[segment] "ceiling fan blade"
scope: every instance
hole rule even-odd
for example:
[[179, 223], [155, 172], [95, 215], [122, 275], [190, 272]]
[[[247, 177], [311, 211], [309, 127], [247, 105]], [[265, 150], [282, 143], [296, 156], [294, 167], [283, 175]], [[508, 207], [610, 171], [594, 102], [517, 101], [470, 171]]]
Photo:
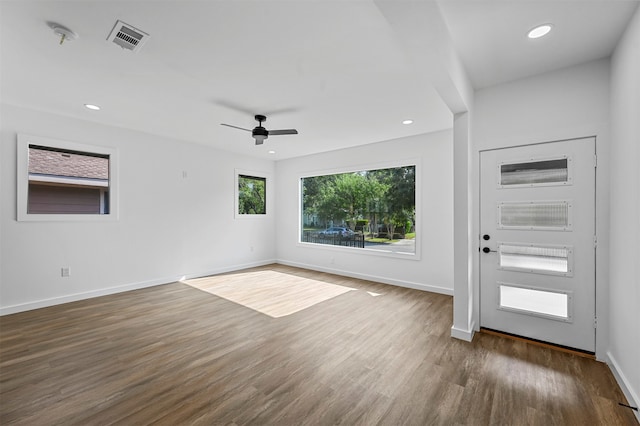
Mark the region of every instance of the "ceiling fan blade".
[[225, 108], [231, 109], [246, 115], [252, 116], [256, 113], [251, 109], [244, 105], [238, 104], [234, 102], [222, 99], [217, 99], [213, 101], [216, 104]]
[[221, 125], [229, 127], [234, 128], [251, 132], [251, 130], [249, 129], [244, 128], [232, 125], [221, 123]]
[[275, 135], [287, 135], [298, 134], [298, 131], [295, 129], [284, 129], [282, 130], [269, 130], [269, 134], [270, 136]]

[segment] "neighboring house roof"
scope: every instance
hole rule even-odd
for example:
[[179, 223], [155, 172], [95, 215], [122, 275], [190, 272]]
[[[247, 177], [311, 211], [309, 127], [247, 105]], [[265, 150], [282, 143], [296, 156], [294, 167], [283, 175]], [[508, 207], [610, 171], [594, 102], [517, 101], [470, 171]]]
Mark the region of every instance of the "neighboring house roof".
[[35, 174], [83, 178], [109, 180], [109, 159], [87, 155], [34, 148], [29, 147], [29, 174]]

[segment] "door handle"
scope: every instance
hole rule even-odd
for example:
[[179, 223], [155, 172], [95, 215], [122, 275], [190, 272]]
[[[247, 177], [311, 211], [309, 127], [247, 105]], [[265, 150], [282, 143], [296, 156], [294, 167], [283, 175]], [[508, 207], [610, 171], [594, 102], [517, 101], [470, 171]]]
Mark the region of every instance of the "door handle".
[[484, 247], [482, 250], [484, 253], [497, 252], [496, 250], [492, 250], [488, 247]]

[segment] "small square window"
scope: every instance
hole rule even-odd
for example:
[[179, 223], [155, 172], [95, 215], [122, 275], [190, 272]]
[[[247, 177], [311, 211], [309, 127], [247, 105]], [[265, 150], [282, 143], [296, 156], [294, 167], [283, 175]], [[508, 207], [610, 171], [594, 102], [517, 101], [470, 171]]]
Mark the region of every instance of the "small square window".
[[266, 178], [251, 176], [239, 175], [238, 180], [238, 210], [239, 214], [266, 214]]
[[114, 217], [115, 193], [115, 150], [111, 149], [18, 134], [18, 201], [17, 212], [19, 221], [42, 220], [96, 220], [95, 217]]
[[29, 145], [29, 163], [28, 170], [29, 176], [27, 214], [109, 214], [109, 155], [73, 151], [33, 145]]
[[269, 196], [267, 187], [268, 177], [265, 173], [236, 170], [235, 189], [235, 214], [236, 218], [265, 217], [268, 212], [268, 200]]

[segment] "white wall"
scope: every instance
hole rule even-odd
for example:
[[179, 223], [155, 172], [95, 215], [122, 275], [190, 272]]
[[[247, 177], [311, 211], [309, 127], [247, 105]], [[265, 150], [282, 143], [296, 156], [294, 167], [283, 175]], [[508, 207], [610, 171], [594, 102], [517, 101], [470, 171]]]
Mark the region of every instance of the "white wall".
[[[274, 208], [266, 219], [234, 220], [234, 169], [252, 170], [273, 175], [274, 163], [219, 151], [203, 146], [2, 104], [0, 139], [0, 188], [2, 201], [0, 219], [0, 313], [4, 314], [119, 291], [176, 280], [184, 275], [195, 276], [272, 262], [275, 258], [275, 213]], [[119, 204], [119, 220], [111, 222], [16, 222], [16, 138], [17, 132], [92, 145], [114, 147], [118, 150], [120, 187]], [[60, 269], [70, 266], [71, 276], [62, 279]]]
[[[275, 165], [278, 178], [276, 195], [278, 215], [276, 219], [277, 235], [277, 255], [279, 262], [311, 269], [330, 272], [403, 286], [428, 290], [449, 294], [453, 293], [453, 182], [452, 131], [432, 133], [388, 141], [360, 147], [280, 161]], [[358, 168], [372, 164], [418, 157], [421, 165], [419, 186], [422, 204], [419, 212], [417, 237], [422, 250], [420, 260], [411, 260], [386, 257], [347, 248], [299, 244], [299, 177], [316, 172], [320, 174], [330, 169]]]
[[472, 196], [475, 181], [472, 172], [472, 129], [473, 103], [469, 109], [470, 110], [454, 114], [453, 139], [453, 148], [454, 176], [453, 180], [454, 196], [454, 279], [453, 322], [450, 336], [467, 341], [472, 341], [476, 328], [474, 314], [475, 298], [473, 282], [473, 251], [476, 246], [476, 240], [471, 232], [473, 225], [473, 210], [474, 200]]
[[[611, 101], [611, 188], [610, 192], [611, 208], [610, 278], [610, 349], [608, 353], [610, 364], [632, 404], [637, 407], [640, 403], [640, 190], [640, 80], [640, 9], [638, 9], [619, 44], [612, 58]], [[636, 411], [636, 415], [640, 421], [640, 416]]]
[[[609, 61], [605, 59], [488, 88], [476, 92], [473, 122], [473, 174], [479, 182], [479, 150], [515, 146], [595, 135], [598, 158], [596, 189], [597, 217], [596, 230], [598, 238], [596, 277], [596, 308], [598, 319], [596, 347], [596, 356], [603, 360], [608, 346], [608, 275], [609, 217], [609, 162], [611, 139], [609, 133]], [[475, 322], [479, 325], [479, 299], [478, 252], [474, 251]], [[474, 235], [480, 236], [478, 202], [474, 206]], [[475, 186], [473, 198], [479, 200], [479, 186]]]

